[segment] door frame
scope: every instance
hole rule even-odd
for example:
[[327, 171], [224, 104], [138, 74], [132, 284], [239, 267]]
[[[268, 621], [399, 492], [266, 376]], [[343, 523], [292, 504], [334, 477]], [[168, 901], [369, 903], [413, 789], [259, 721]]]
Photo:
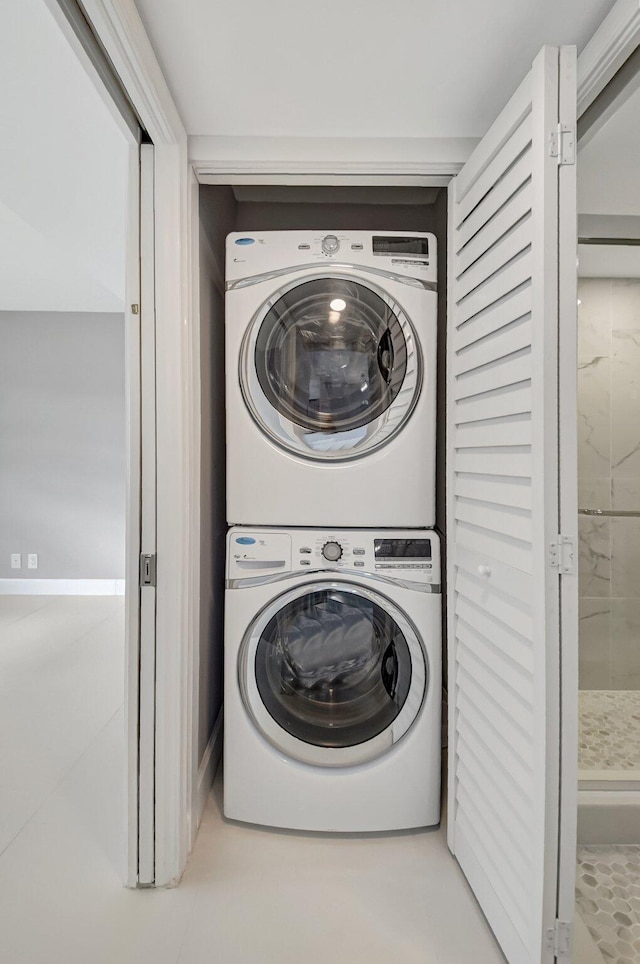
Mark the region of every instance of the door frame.
[[[156, 150], [156, 249], [158, 493], [158, 580], [156, 786], [156, 885], [172, 885], [181, 878], [197, 828], [191, 801], [198, 777], [194, 770], [194, 729], [199, 643], [199, 429], [200, 419], [199, 328], [193, 266], [197, 264], [197, 180], [204, 184], [208, 174], [227, 184], [262, 183], [403, 184], [442, 185], [456, 174], [474, 146], [474, 139], [425, 139], [413, 161], [406, 160], [409, 145], [390, 138], [364, 143], [354, 140], [308, 139], [238, 138], [213, 139], [192, 138], [190, 143], [133, 0], [82, 0], [86, 15], [112, 62]], [[636, 0], [619, 0], [578, 58], [578, 116], [584, 112], [640, 41], [640, 13]]]

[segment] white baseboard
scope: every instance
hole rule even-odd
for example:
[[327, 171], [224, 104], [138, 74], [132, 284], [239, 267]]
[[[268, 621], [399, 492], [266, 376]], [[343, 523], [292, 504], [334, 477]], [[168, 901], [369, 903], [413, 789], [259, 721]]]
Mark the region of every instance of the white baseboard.
[[219, 712], [199, 766], [198, 773], [196, 811], [197, 820], [196, 827], [200, 824], [208, 796], [222, 755], [223, 739], [223, 706]]
[[0, 578], [0, 595], [114, 595], [123, 596], [125, 592], [125, 579], [40, 579]]

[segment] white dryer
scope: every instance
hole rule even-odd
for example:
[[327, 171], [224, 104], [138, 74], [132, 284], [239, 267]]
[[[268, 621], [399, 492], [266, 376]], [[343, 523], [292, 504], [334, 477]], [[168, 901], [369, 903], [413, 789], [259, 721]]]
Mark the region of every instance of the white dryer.
[[231, 819], [284, 828], [341, 832], [384, 831], [435, 825], [440, 818], [441, 644], [440, 551], [438, 537], [432, 531], [233, 528], [228, 535], [225, 648], [224, 814]]
[[435, 236], [415, 233], [285, 231], [236, 233], [227, 237], [226, 287], [227, 517], [230, 524], [428, 527], [435, 524], [434, 464], [435, 444], [437, 290]]

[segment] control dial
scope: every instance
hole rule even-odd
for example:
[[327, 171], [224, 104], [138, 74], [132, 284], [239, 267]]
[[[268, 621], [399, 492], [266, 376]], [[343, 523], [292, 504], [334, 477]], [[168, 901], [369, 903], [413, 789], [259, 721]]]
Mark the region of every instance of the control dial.
[[338, 238], [334, 235], [329, 234], [322, 239], [322, 251], [326, 254], [334, 254], [339, 250], [340, 244]]
[[338, 561], [343, 555], [343, 551], [341, 546], [338, 542], [330, 541], [323, 546], [322, 553], [323, 556], [327, 561], [334, 562]]

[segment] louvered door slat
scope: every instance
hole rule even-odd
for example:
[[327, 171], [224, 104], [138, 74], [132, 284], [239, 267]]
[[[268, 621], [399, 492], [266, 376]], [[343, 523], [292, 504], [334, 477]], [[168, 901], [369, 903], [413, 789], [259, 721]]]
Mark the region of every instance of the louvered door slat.
[[490, 755], [494, 764], [493, 769], [503, 774], [509, 781], [509, 797], [514, 800], [530, 797], [533, 791], [533, 781], [531, 761], [524, 752], [518, 752], [517, 746], [510, 740], [504, 738], [503, 721], [501, 717], [495, 720], [486, 715], [487, 702], [475, 698], [479, 693], [471, 688], [462, 692], [460, 699], [460, 706], [465, 715], [456, 731], [462, 739], [461, 753], [465, 745], [472, 747], [477, 746], [484, 747], [487, 752], [493, 747], [497, 751]]
[[531, 453], [527, 451], [518, 451], [516, 446], [508, 447], [504, 446], [493, 450], [485, 448], [476, 450], [468, 449], [462, 449], [454, 455], [454, 467], [456, 472], [465, 473], [474, 473], [478, 472], [487, 475], [503, 476], [509, 473], [527, 479], [531, 478]]
[[504, 415], [527, 413], [531, 411], [531, 392], [529, 379], [524, 379], [518, 383], [513, 383], [494, 389], [490, 389], [479, 394], [457, 399], [456, 411], [451, 414], [455, 424], [468, 423], [474, 420], [483, 420]]
[[530, 315], [531, 307], [530, 279], [526, 279], [525, 285], [507, 295], [501, 303], [495, 304], [484, 314], [477, 315], [471, 320], [458, 328], [455, 342], [456, 350], [461, 350], [486, 336], [523, 317]]
[[470, 345], [460, 350], [456, 360], [456, 374], [474, 370], [499, 358], [508, 356], [531, 345], [530, 314], [526, 314], [496, 331], [490, 332], [485, 336], [477, 339]]
[[[529, 222], [525, 220], [515, 226], [497, 242], [489, 247], [481, 257], [467, 268], [459, 273], [457, 278], [459, 295], [462, 299], [471, 292], [487, 284], [487, 279], [490, 279], [499, 272], [516, 256], [529, 249], [531, 234]], [[462, 262], [463, 251], [459, 257]]]
[[[532, 619], [530, 607], [521, 603], [508, 594], [494, 588], [491, 593], [487, 592], [486, 585], [487, 579], [481, 575], [468, 573], [459, 568], [456, 586], [457, 592], [464, 596], [466, 600], [476, 605], [483, 611], [492, 615], [528, 640], [532, 639]], [[517, 644], [515, 641], [513, 646], [503, 649], [510, 659], [518, 663], [516, 656]], [[528, 677], [526, 683], [527, 692], [531, 692], [532, 684]], [[491, 645], [496, 646], [496, 641], [492, 638]], [[531, 665], [527, 662], [527, 670], [530, 671]], [[475, 626], [472, 631], [476, 632]]]
[[505, 204], [519, 191], [531, 181], [531, 162], [528, 156], [530, 144], [530, 132], [529, 130], [525, 148], [517, 159], [491, 190], [473, 210], [460, 226], [458, 234], [460, 243], [463, 246], [481, 230], [485, 224], [497, 215]]
[[531, 805], [532, 777], [530, 764], [520, 758], [501, 732], [496, 730], [484, 718], [467, 694], [463, 693], [460, 700], [460, 719], [454, 735], [460, 739], [459, 751], [462, 758], [477, 758], [483, 760], [483, 765], [492, 779], [500, 782], [510, 801], [521, 807], [530, 825], [533, 815], [533, 810]]
[[529, 379], [531, 373], [530, 346], [489, 362], [470, 372], [464, 372], [457, 378], [456, 389], [456, 399], [477, 395], [503, 387], [516, 384]]
[[455, 495], [463, 497], [477, 498], [486, 501], [523, 508], [531, 509], [531, 489], [529, 481], [512, 477], [493, 479], [477, 474], [471, 474], [465, 475], [459, 472], [455, 480]]
[[497, 830], [494, 813], [487, 800], [473, 781], [465, 782], [465, 774], [461, 771], [460, 788], [460, 807], [484, 829], [484, 842], [494, 864], [500, 871], [500, 876], [507, 893], [517, 909], [522, 921], [526, 920], [527, 910], [526, 888], [521, 884], [531, 864], [519, 848], [514, 847], [504, 825], [500, 823], [500, 831]]
[[529, 512], [517, 508], [492, 505], [475, 500], [457, 499], [456, 519], [462, 522], [470, 523], [480, 528], [531, 543], [532, 537], [531, 516]]
[[458, 448], [470, 447], [507, 446], [522, 444], [531, 445], [531, 423], [529, 413], [519, 413], [521, 414], [458, 424]]
[[529, 856], [526, 851], [526, 846], [523, 842], [527, 835], [527, 825], [521, 810], [514, 809], [509, 798], [509, 793], [505, 794], [503, 787], [489, 779], [487, 772], [478, 758], [472, 754], [468, 754], [465, 763], [461, 763], [459, 774], [461, 782], [464, 782], [474, 796], [483, 797], [494, 811], [499, 814], [502, 825], [507, 828], [510, 845], [528, 861]]
[[[501, 115], [492, 126], [458, 175], [457, 181], [459, 200], [459, 223], [461, 224], [471, 213], [496, 187], [500, 180], [511, 167], [532, 140], [532, 106], [530, 94], [525, 80]], [[521, 99], [521, 109], [510, 109]]]
[[557, 160], [549, 154], [550, 135], [558, 130], [562, 47], [545, 47], [514, 96], [452, 184], [450, 210], [448, 377], [448, 595], [450, 734], [449, 841], [511, 964], [551, 964], [552, 955], [544, 940], [545, 929], [553, 925], [557, 879], [557, 831], [550, 796], [557, 801], [559, 721], [559, 580], [548, 564], [548, 545], [558, 534], [558, 219], [560, 184]]
[[519, 900], [516, 899], [517, 891], [514, 876], [498, 860], [485, 824], [480, 817], [459, 804], [459, 812], [458, 817], [461, 832], [466, 834], [469, 839], [476, 835], [476, 827], [479, 832], [479, 840], [475, 848], [476, 853], [483, 867], [487, 868], [496, 883], [495, 891], [500, 901], [508, 913], [513, 926], [521, 940], [526, 939], [528, 914], [524, 894], [520, 893]]
[[531, 281], [531, 255], [529, 250], [520, 253], [514, 252], [513, 258], [485, 281], [470, 292], [463, 299], [458, 302], [458, 316], [460, 324], [467, 322], [513, 292], [522, 285]]

